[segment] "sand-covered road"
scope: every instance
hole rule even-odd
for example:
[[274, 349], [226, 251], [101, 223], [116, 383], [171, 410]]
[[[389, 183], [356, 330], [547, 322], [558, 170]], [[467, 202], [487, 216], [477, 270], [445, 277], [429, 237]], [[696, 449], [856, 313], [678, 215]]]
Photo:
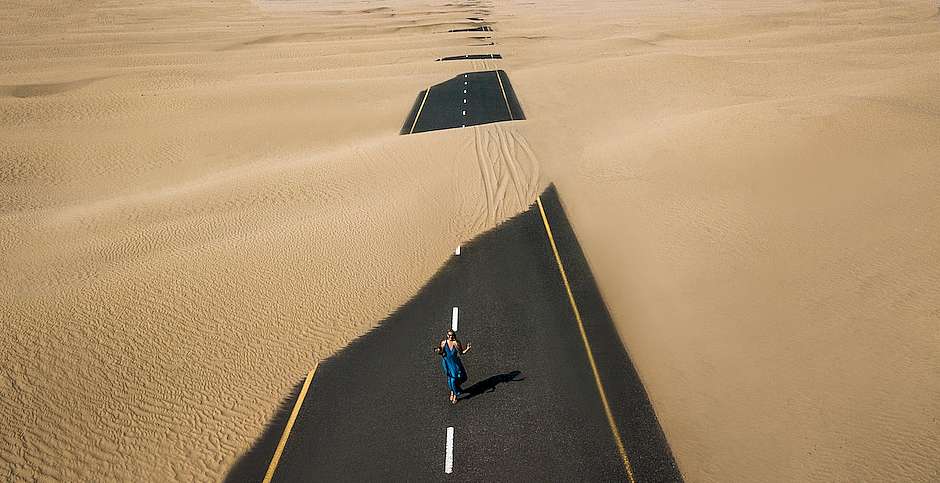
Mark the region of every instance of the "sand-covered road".
[[[533, 2], [492, 0], [467, 9], [446, 1], [318, 2], [45, 1], [0, 3], [0, 475], [14, 479], [103, 480], [219, 480], [249, 450], [308, 367], [344, 347], [417, 293], [457, 244], [523, 210], [550, 180], [563, 193], [568, 214], [682, 471], [688, 481], [929, 481], [938, 479], [940, 372], [940, 190], [940, 21], [934, 1], [752, 1], [745, 0]], [[404, 136], [398, 134], [417, 93], [464, 71], [509, 71], [527, 121]], [[445, 56], [494, 52], [504, 59], [436, 63]], [[496, 31], [447, 33], [485, 15]]]

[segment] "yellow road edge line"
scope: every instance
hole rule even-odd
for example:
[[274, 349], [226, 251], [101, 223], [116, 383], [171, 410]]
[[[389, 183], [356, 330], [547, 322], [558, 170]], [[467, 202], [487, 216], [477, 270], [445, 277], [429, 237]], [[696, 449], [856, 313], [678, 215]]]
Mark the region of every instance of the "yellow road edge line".
[[630, 482], [635, 483], [634, 473], [608, 402], [585, 330], [584, 326], [560, 257], [540, 196], [537, 196], [537, 202], [541, 215], [565, 288], [578, 325], [583, 343], [589, 360], [610, 428]]
[[412, 126], [408, 134], [413, 134], [414, 129], [422, 111], [429, 94], [430, 90], [432, 86], [429, 86], [427, 90], [425, 91], [425, 95], [419, 108]]
[[285, 447], [292, 428], [313, 378], [317, 370], [319, 363], [317, 363], [311, 371], [307, 375], [297, 399], [295, 403], [280, 440], [264, 477], [263, 483], [270, 483], [275, 472], [281, 456]]
[[499, 70], [495, 70], [502, 94], [507, 107], [508, 112], [509, 110], [510, 120], [514, 120], [514, 118], [507, 96], [503, 87], [503, 83], [501, 82], [501, 78], [499, 74]]

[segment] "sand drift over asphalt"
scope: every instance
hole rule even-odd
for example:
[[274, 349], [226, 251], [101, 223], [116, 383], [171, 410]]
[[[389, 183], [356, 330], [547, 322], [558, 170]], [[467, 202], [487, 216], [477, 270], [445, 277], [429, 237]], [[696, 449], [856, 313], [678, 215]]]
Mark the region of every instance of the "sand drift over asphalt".
[[[0, 20], [0, 355], [0, 474], [25, 479], [155, 481], [220, 480], [251, 448], [312, 364], [337, 352], [414, 296], [460, 243], [525, 210], [551, 180], [563, 194], [569, 219], [680, 467], [688, 481], [928, 481], [937, 480], [940, 319], [940, 164], [940, 27], [933, 2], [868, 1], [550, 2], [484, 2], [465, 8], [450, 2], [185, 2], [31, 2], [5, 5]], [[402, 136], [398, 133], [417, 93], [466, 72], [509, 72], [528, 120]], [[439, 57], [496, 53], [505, 58], [436, 62]], [[482, 18], [494, 31], [447, 32], [477, 27]]]

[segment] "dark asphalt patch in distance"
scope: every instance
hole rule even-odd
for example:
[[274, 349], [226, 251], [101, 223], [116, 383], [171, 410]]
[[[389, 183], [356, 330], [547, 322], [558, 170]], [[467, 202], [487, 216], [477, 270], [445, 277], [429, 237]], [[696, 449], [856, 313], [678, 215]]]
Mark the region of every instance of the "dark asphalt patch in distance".
[[502, 59], [501, 54], [467, 54], [469, 55], [443, 57], [435, 60], [438, 61], [445, 61], [468, 60], [481, 60]]
[[408, 134], [445, 129], [458, 128], [504, 121], [523, 120], [525, 116], [506, 73], [502, 70], [465, 73], [461, 74], [445, 82], [432, 86], [419, 94], [401, 129], [400, 134]]
[[447, 31], [451, 33], [460, 32], [492, 32], [493, 30], [489, 25], [483, 25], [485, 26], [474, 27], [476, 28], [453, 29]]

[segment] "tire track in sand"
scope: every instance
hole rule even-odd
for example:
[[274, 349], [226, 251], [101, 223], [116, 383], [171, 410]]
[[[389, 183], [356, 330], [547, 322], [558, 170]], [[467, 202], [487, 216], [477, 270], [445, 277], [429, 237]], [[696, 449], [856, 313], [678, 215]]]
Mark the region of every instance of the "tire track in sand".
[[474, 229], [482, 229], [490, 227], [518, 212], [525, 210], [536, 197], [540, 179], [540, 163], [525, 137], [513, 129], [498, 125], [488, 125], [474, 128], [475, 155], [482, 185], [483, 199], [478, 207], [474, 223]]

